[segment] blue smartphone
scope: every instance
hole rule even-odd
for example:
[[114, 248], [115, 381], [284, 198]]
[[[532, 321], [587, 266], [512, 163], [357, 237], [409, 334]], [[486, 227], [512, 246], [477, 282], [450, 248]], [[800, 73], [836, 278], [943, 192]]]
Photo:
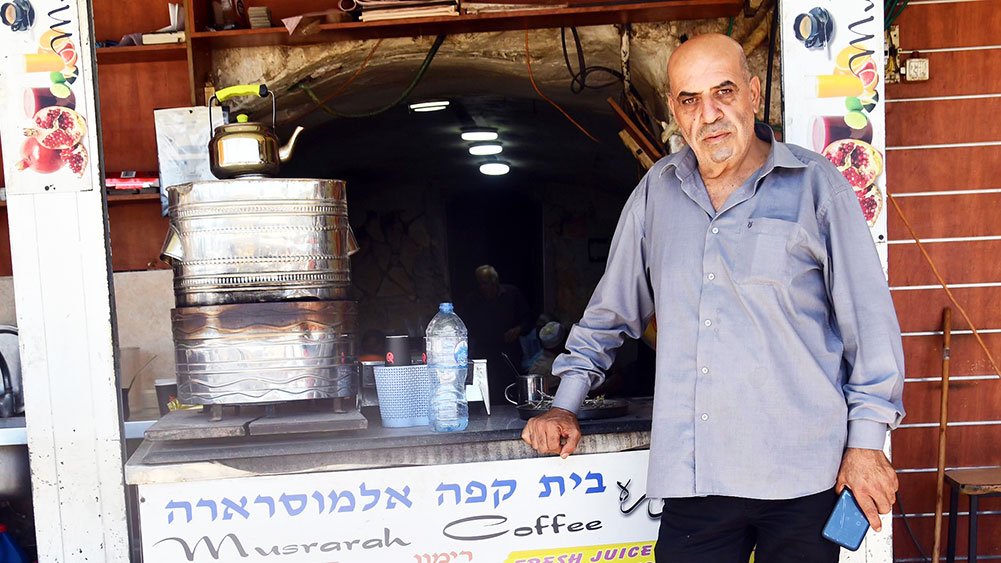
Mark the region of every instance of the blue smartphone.
[[868, 521], [850, 490], [846, 487], [838, 498], [835, 506], [823, 529], [822, 534], [824, 538], [849, 550], [856, 551], [860, 546], [869, 528]]

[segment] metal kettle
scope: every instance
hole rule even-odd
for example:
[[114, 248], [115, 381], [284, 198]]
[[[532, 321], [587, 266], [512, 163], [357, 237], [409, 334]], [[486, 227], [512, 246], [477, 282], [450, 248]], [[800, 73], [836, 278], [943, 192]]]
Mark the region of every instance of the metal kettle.
[[279, 142], [274, 130], [276, 111], [275, 95], [264, 84], [231, 86], [218, 91], [209, 101], [210, 107], [213, 100], [221, 104], [234, 97], [245, 96], [272, 97], [272, 125], [249, 121], [245, 114], [238, 114], [236, 123], [226, 124], [213, 127], [211, 111], [209, 112], [210, 128], [212, 136], [209, 142], [210, 168], [213, 175], [220, 179], [275, 176], [279, 171], [280, 164], [288, 161], [292, 154], [299, 136], [304, 129], [299, 125], [284, 146], [279, 146]]

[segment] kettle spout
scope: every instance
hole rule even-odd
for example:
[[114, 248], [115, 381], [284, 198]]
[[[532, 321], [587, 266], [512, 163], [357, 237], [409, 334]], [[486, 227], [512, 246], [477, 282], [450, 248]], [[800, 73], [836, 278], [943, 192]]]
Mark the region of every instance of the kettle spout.
[[292, 155], [299, 136], [304, 129], [300, 126], [297, 126], [293, 133], [284, 146], [279, 149], [279, 158], [281, 163], [285, 163], [290, 159]]

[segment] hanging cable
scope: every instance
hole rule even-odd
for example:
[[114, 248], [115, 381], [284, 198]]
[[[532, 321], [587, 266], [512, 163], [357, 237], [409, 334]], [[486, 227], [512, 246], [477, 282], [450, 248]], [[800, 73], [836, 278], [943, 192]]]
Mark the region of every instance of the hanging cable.
[[531, 64], [531, 58], [529, 46], [529, 36], [527, 28], [525, 34], [525, 44], [526, 62], [530, 81], [536, 93], [561, 113], [583, 133], [595, 143], [600, 141], [595, 137], [574, 119], [555, 102], [546, 96], [540, 89], [534, 80], [534, 76]]
[[437, 52], [445, 39], [447, 35], [438, 35], [412, 81], [397, 99], [387, 105], [377, 109], [365, 112], [355, 113], [342, 112], [332, 108], [316, 95], [310, 87], [305, 84], [300, 84], [292, 88], [297, 88], [303, 90], [319, 109], [336, 118], [358, 118], [371, 117], [385, 112], [395, 107], [404, 101], [413, 91], [427, 72]]
[[[889, 29], [908, 5], [910, 0], [890, 0], [889, 8], [884, 10], [884, 28]], [[886, 4], [883, 5], [886, 9]]]
[[322, 99], [324, 103], [339, 95], [346, 90], [349, 85], [353, 82], [368, 65], [372, 57], [381, 44], [383, 39], [379, 38], [370, 50], [361, 64], [352, 75], [352, 76], [330, 94]]
[[[372, 47], [361, 64], [347, 80], [339, 86], [330, 94], [320, 100], [323, 104], [327, 102], [343, 93], [368, 65], [371, 59], [381, 44], [383, 40], [379, 39]], [[318, 109], [317, 105], [313, 106], [304, 110], [286, 119], [293, 121], [300, 119]]]
[[908, 518], [901, 503], [899, 494], [896, 494], [896, 505], [900, 513], [901, 519], [908, 534], [922, 561], [930, 561], [930, 557], [926, 556], [915, 535], [910, 526]]
[[[587, 66], [581, 40], [575, 26], [570, 28], [574, 40], [577, 57], [578, 70], [574, 70], [570, 60], [567, 45], [566, 28], [561, 28], [561, 41], [563, 54], [566, 67], [571, 77], [570, 90], [577, 95], [588, 88], [597, 89], [608, 87], [623, 79], [623, 74], [614, 69], [598, 65], [592, 66]], [[597, 72], [605, 73], [614, 76], [614, 80], [595, 85], [587, 83], [588, 77]]]
[[778, 6], [773, 9], [769, 42], [764, 100], [764, 122], [769, 125], [773, 72], [773, 62], [775, 54], [776, 42], [778, 31]]

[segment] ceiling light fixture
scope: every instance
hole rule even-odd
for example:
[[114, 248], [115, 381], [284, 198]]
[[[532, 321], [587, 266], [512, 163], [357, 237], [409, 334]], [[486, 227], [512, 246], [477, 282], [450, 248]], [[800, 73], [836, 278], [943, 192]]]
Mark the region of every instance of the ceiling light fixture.
[[484, 141], [482, 142], [476, 142], [471, 145], [468, 150], [470, 155], [479, 156], [486, 156], [500, 154], [503, 150], [502, 144], [498, 141]]
[[482, 127], [466, 127], [461, 129], [461, 138], [465, 141], [493, 141], [498, 138], [498, 134], [496, 128]]
[[479, 170], [482, 174], [490, 176], [498, 176], [507, 174], [510, 170], [510, 166], [507, 162], [501, 161], [491, 161], [480, 165]]
[[450, 102], [446, 100], [442, 100], [438, 101], [430, 101], [410, 104], [409, 107], [411, 111], [420, 113], [425, 112], [431, 112], [444, 110], [449, 106]]

